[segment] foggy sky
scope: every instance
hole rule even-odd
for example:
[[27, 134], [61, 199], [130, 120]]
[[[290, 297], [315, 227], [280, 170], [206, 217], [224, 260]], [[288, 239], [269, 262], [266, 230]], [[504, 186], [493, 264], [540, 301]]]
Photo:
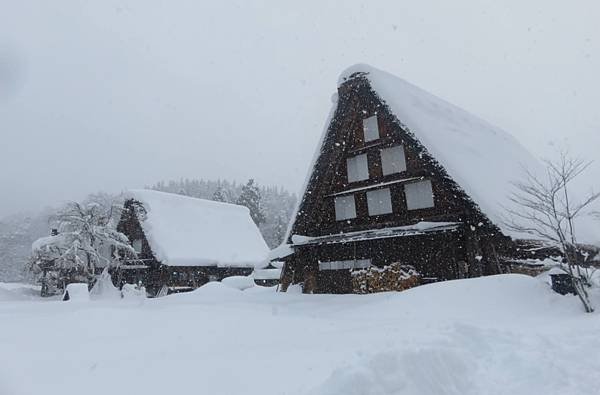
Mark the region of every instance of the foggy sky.
[[[306, 1], [298, 2], [264, 1], [207, 2], [197, 1], [0, 1], [0, 217], [22, 210], [34, 210], [100, 190], [116, 192], [129, 187], [141, 187], [163, 179], [198, 178], [256, 179], [263, 184], [280, 184], [296, 192], [301, 186], [328, 113], [339, 72], [355, 63], [368, 63], [399, 76], [509, 131], [537, 156], [548, 155], [566, 143], [575, 154], [591, 159], [600, 152], [600, 27], [600, 3], [593, 1], [431, 1]], [[600, 166], [596, 162], [588, 176], [600, 185]]]

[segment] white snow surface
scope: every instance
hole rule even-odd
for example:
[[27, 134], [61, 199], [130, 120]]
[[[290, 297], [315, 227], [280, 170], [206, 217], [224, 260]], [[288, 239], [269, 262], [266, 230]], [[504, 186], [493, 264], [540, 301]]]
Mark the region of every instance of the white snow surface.
[[[0, 301], [0, 351], [0, 394], [20, 395], [49, 394], [76, 395], [85, 388], [86, 395], [194, 393], [226, 394], [349, 395], [466, 395], [597, 394], [600, 377], [600, 362], [596, 350], [600, 349], [600, 313], [585, 314], [577, 297], [554, 294], [543, 280], [520, 275], [503, 275], [425, 285], [400, 293], [385, 293], [369, 295], [310, 295], [274, 292], [273, 288], [255, 287], [241, 291], [213, 281], [193, 292], [140, 301], [93, 301], [81, 304], [42, 300]], [[591, 296], [596, 306], [600, 306], [600, 295], [596, 289]]]
[[0, 302], [13, 301], [34, 300], [39, 298], [40, 294], [40, 287], [35, 285], [18, 283], [8, 283], [0, 282]]
[[146, 219], [140, 222], [147, 239], [157, 259], [166, 265], [177, 266], [209, 266], [230, 267], [263, 267], [268, 265], [267, 258], [269, 250], [259, 230], [252, 220], [246, 207], [151, 190], [130, 190], [127, 194], [127, 198], [132, 198], [142, 203], [147, 212]]

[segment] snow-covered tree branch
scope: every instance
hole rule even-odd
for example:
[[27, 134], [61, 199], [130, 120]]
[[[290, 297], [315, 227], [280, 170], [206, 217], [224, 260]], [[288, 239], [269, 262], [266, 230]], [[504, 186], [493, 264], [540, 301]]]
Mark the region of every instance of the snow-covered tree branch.
[[80, 280], [85, 279], [92, 281], [98, 268], [119, 266], [123, 257], [135, 257], [135, 253], [126, 236], [115, 229], [116, 205], [100, 196], [94, 195], [84, 203], [70, 202], [57, 212], [51, 219], [56, 226], [56, 231], [54, 235], [40, 239], [33, 244], [32, 248], [33, 252], [31, 260], [32, 268], [40, 272], [54, 271], [61, 273], [57, 276], [63, 278], [77, 274]]

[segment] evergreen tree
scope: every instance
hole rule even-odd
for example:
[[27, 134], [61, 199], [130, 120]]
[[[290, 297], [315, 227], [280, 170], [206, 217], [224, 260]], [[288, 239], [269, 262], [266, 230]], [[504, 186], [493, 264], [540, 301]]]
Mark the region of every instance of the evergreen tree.
[[257, 226], [265, 221], [265, 215], [261, 207], [261, 195], [258, 186], [254, 183], [254, 179], [250, 179], [247, 184], [242, 187], [241, 193], [237, 201], [237, 204], [247, 207], [250, 211], [250, 214]]
[[222, 188], [219, 187], [214, 193], [211, 200], [219, 202], [227, 202], [225, 195], [222, 189]]

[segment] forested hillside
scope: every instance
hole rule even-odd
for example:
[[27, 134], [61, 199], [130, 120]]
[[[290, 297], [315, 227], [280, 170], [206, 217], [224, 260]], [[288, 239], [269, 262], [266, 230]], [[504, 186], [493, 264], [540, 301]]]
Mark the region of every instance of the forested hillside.
[[48, 220], [49, 216], [49, 209], [42, 212], [28, 215], [22, 214], [18, 214], [0, 219], [0, 281], [24, 281], [28, 278], [28, 274], [25, 269], [27, 261], [31, 253], [31, 246], [32, 242], [39, 238], [48, 234], [49, 228]]

